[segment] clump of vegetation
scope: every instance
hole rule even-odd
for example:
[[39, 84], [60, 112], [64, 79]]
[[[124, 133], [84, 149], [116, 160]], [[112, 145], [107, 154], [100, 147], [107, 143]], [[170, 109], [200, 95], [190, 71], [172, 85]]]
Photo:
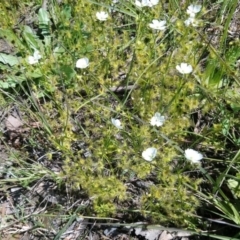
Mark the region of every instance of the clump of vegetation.
[[[171, 161], [181, 161], [182, 152], [174, 146], [179, 144], [176, 139], [175, 143], [169, 144], [160, 134], [174, 135], [178, 133], [178, 137], [191, 126], [190, 114], [187, 113], [191, 95], [197, 92], [197, 84], [194, 76], [183, 76], [176, 71], [176, 65], [181, 61], [195, 62], [198, 56], [190, 54], [193, 50], [197, 51], [198, 45], [192, 43], [186, 50], [186, 35], [194, 34], [194, 30], [189, 30], [182, 26], [175, 30], [174, 22], [167, 18], [166, 27], [170, 32], [156, 31], [148, 27], [147, 23], [154, 19], [163, 19], [167, 17], [160, 14], [163, 10], [161, 4], [155, 8], [133, 8], [133, 4], [129, 3], [125, 6], [120, 4], [115, 7], [120, 7], [122, 12], [116, 12], [105, 21], [98, 20], [95, 15], [97, 11], [104, 10], [103, 6], [86, 3], [77, 3], [72, 12], [74, 22], [71, 28], [76, 29], [81, 21], [79, 32], [83, 29], [89, 30], [89, 36], [76, 38], [76, 46], [82, 47], [75, 50], [75, 55], [82, 57], [88, 57], [90, 61], [89, 68], [78, 70], [77, 76], [92, 89], [87, 94], [90, 98], [99, 93], [99, 98], [88, 103], [82, 109], [78, 107], [76, 111], [84, 114], [80, 123], [84, 130], [76, 137], [85, 143], [90, 153], [86, 159], [79, 155], [69, 159], [65, 167], [66, 174], [76, 187], [80, 186], [88, 192], [98, 204], [108, 204], [107, 208], [114, 210], [114, 207], [109, 208], [109, 203], [115, 206], [114, 202], [132, 198], [124, 184], [134, 177], [146, 180], [153, 172], [156, 176], [156, 185], [150, 189], [148, 195], [142, 194], [142, 211], [147, 210], [149, 216], [155, 211], [155, 219], [161, 219], [159, 210], [163, 209], [167, 216], [173, 221], [177, 220], [181, 223], [184, 213], [181, 217], [178, 212], [193, 213], [199, 204], [198, 200], [186, 188], [186, 184], [192, 184], [187, 176], [182, 177], [180, 172], [176, 173]], [[159, 152], [154, 162], [149, 163], [142, 158], [141, 152], [149, 146], [154, 146]], [[155, 112], [161, 112], [166, 118], [163, 128], [157, 128], [150, 125], [149, 121]], [[111, 88], [120, 86], [132, 86], [130, 90], [125, 90], [120, 99]], [[115, 117], [120, 118], [124, 126], [120, 130], [112, 126], [110, 119]], [[168, 45], [168, 38], [177, 38], [180, 44], [176, 44], [173, 48]], [[171, 201], [168, 206], [164, 207], [168, 196], [176, 195]], [[97, 207], [96, 212], [102, 214], [103, 208]], [[196, 189], [199, 181], [194, 181], [192, 187]], [[177, 32], [181, 30], [185, 31], [182, 38]], [[120, 80], [119, 70], [126, 76]], [[180, 107], [179, 98], [183, 99]], [[120, 27], [124, 21], [126, 26]], [[196, 104], [192, 110], [199, 106]], [[115, 42], [121, 39], [121, 43]], [[73, 106], [70, 99], [70, 106]], [[171, 51], [175, 51], [174, 56]], [[74, 33], [71, 33], [70, 39]]]
[[[84, 191], [91, 200], [91, 208], [97, 217], [113, 217], [120, 212], [127, 212], [133, 216], [136, 211], [153, 223], [164, 223], [197, 228], [196, 213], [202, 203], [200, 197], [209, 203], [209, 195], [216, 195], [219, 187], [226, 181], [233, 194], [238, 197], [237, 183], [239, 174], [235, 167], [238, 152], [233, 159], [232, 152], [236, 152], [239, 146], [238, 120], [239, 102], [238, 89], [239, 85], [237, 61], [240, 55], [238, 39], [226, 43], [227, 36], [225, 31], [219, 45], [211, 43], [211, 38], [204, 31], [204, 27], [209, 25], [208, 5], [181, 3], [174, 1], [165, 1], [154, 4], [150, 1], [148, 6], [142, 5], [142, 1], [78, 1], [74, 2], [66, 0], [57, 5], [53, 2], [46, 6], [37, 6], [32, 24], [21, 25], [21, 32], [9, 30], [9, 22], [0, 29], [0, 37], [14, 47], [13, 53], [0, 53], [1, 70], [5, 78], [0, 81], [2, 92], [7, 96], [20, 94], [30, 102], [31, 110], [41, 123], [47, 138], [57, 151], [61, 152], [63, 160], [63, 170], [60, 176], [76, 191]], [[225, 175], [217, 175], [214, 180], [204, 168], [204, 164], [215, 169], [211, 162], [213, 157], [222, 163], [221, 168], [225, 168]], [[212, 204], [227, 215], [221, 200], [228, 198], [220, 190], [219, 201], [215, 199]], [[201, 187], [204, 180], [215, 186], [208, 192], [202, 191]], [[131, 184], [138, 179], [144, 187], [138, 194], [134, 193], [137, 187]], [[232, 13], [235, 5], [226, 5], [220, 11], [228, 10]], [[226, 167], [222, 161], [223, 156], [232, 163]], [[133, 203], [130, 210], [123, 207], [129, 202]], [[229, 176], [231, 170], [236, 177]], [[200, 164], [203, 157], [207, 160]], [[3, 13], [8, 11], [5, 5]]]

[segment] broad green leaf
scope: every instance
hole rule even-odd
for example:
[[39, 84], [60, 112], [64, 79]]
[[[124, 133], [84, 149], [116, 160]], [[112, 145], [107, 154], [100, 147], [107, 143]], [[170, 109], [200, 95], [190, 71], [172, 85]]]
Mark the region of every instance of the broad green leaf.
[[50, 21], [48, 12], [44, 9], [42, 8], [40, 8], [38, 14], [39, 23], [41, 24], [48, 25]]
[[41, 73], [40, 69], [36, 68], [38, 69], [36, 69], [32, 72], [27, 72], [26, 74], [28, 78], [39, 78], [43, 76], [42, 71]]
[[10, 87], [10, 86], [8, 82], [0, 81], [0, 88], [5, 89], [11, 88]]
[[71, 80], [75, 75], [76, 73], [72, 67], [67, 65], [62, 65], [61, 68], [62, 72], [66, 78], [67, 80]]
[[19, 58], [15, 56], [10, 55], [2, 53], [0, 53], [0, 62], [4, 63], [5, 64], [10, 64], [8, 65], [13, 66], [19, 63]]
[[51, 46], [51, 39], [52, 41], [51, 36], [44, 36], [44, 40], [45, 46], [47, 46], [49, 50]]
[[44, 40], [45, 46], [50, 47], [51, 45], [51, 35], [50, 26], [49, 22], [50, 24], [49, 14], [45, 9], [41, 8], [40, 9], [38, 13], [39, 25], [40, 30], [41, 28], [41, 32], [44, 37]]
[[27, 43], [30, 48], [34, 49], [38, 49], [40, 48], [38, 39], [37, 38], [37, 37], [34, 33], [32, 29], [28, 26], [24, 26], [24, 29], [23, 34], [22, 34], [24, 39]]
[[42, 33], [44, 36], [48, 36], [49, 38], [48, 40], [47, 38], [47, 44], [46, 42], [46, 38], [45, 40], [45, 44], [48, 46], [50, 42], [50, 37], [51, 32], [50, 31], [50, 27], [49, 23], [50, 23], [49, 15], [47, 11], [41, 8], [40, 9], [38, 13], [39, 24], [39, 28], [40, 28]]

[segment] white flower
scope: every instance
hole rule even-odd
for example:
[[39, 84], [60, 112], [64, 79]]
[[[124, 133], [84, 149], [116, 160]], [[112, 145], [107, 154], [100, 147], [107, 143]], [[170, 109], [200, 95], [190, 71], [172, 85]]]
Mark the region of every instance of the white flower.
[[34, 64], [38, 63], [38, 60], [36, 59], [32, 56], [28, 56], [28, 59], [27, 57], [29, 64]]
[[76, 67], [82, 69], [87, 68], [89, 65], [89, 59], [85, 57], [84, 58], [78, 59], [76, 63]]
[[115, 4], [119, 2], [119, 0], [112, 0], [112, 3]]
[[41, 56], [39, 51], [37, 50], [35, 50], [33, 56], [34, 58], [38, 60], [42, 58], [42, 56]]
[[111, 121], [114, 126], [119, 129], [120, 129], [124, 128], [121, 126], [121, 121], [118, 119], [111, 118]]
[[176, 69], [182, 74], [188, 74], [192, 72], [193, 70], [192, 66], [189, 64], [185, 63], [181, 63], [181, 64], [176, 66]]
[[30, 56], [26, 59], [28, 59], [29, 64], [34, 64], [38, 63], [39, 59], [40, 59], [43, 57], [39, 54], [41, 53], [37, 50], [35, 50], [33, 56]]
[[189, 17], [193, 17], [191, 18], [195, 17], [195, 16], [199, 11], [200, 13], [201, 7], [201, 5], [197, 5], [191, 4], [189, 7], [188, 5], [187, 14], [191, 16]]
[[141, 1], [136, 0], [135, 3], [135, 5], [139, 7], [143, 7], [148, 6], [149, 7], [153, 7], [153, 6], [158, 4], [159, 0], [139, 0]]
[[157, 153], [157, 149], [153, 147], [149, 147], [151, 148], [148, 148], [144, 151], [142, 153], [142, 157], [147, 161], [151, 161], [155, 158]]
[[156, 112], [152, 118], [151, 117], [150, 124], [153, 126], [158, 126], [156, 127], [162, 126], [165, 121], [165, 117], [163, 116], [161, 116], [161, 114], [157, 112]]
[[186, 159], [191, 161], [193, 163], [200, 163], [200, 161], [203, 157], [203, 155], [197, 151], [196, 151], [192, 149], [186, 149], [185, 152], [185, 157]]
[[198, 25], [198, 20], [197, 20], [193, 17], [189, 17], [188, 19], [184, 21], [185, 25], [187, 26], [192, 25], [193, 27], [197, 27]]
[[165, 30], [166, 28], [166, 21], [165, 20], [161, 21], [157, 20], [152, 20], [152, 23], [149, 24], [149, 27], [156, 30]]
[[96, 15], [97, 19], [100, 21], [106, 21], [108, 17], [108, 13], [103, 11], [99, 11], [101, 12], [97, 12]]
[[148, 6], [148, 0], [144, 0], [140, 1], [136, 0], [135, 3], [136, 6], [139, 7], [143, 7]]

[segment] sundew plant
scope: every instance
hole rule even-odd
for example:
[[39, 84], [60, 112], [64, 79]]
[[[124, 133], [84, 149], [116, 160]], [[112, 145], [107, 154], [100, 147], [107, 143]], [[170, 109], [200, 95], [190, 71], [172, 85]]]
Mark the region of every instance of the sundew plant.
[[[41, 3], [32, 11], [33, 17], [30, 24], [23, 24], [19, 30], [11, 30], [16, 23], [4, 23], [0, 30], [0, 38], [10, 45], [13, 51], [0, 53], [1, 71], [5, 78], [0, 80], [2, 96], [5, 100], [16, 99], [15, 95], [21, 95], [31, 106], [29, 110], [40, 123], [46, 139], [56, 151], [61, 152], [62, 162], [62, 172], [57, 176], [75, 191], [83, 192], [90, 198], [89, 215], [100, 217], [116, 217], [119, 213], [126, 214], [130, 221], [137, 215], [145, 218], [151, 223], [162, 223], [183, 227], [198, 228], [197, 212], [207, 204], [227, 219], [239, 225], [240, 217], [233, 214], [240, 209], [228, 210], [233, 205], [228, 194], [223, 192], [222, 186], [226, 186], [235, 200], [239, 198], [239, 177], [238, 150], [240, 142], [239, 131], [239, 70], [238, 59], [240, 55], [238, 38], [228, 38], [227, 31], [232, 16], [237, 5], [237, 0], [230, 4], [204, 1], [160, 1], [156, 0], [128, 1], [101, 1], [83, 0], [79, 1], [63, 0], [58, 4], [52, 1], [46, 5]], [[218, 9], [223, 16], [222, 22], [213, 23], [212, 14], [219, 14], [213, 10]], [[216, 29], [222, 32], [217, 40], [210, 32]], [[32, 5], [26, 3], [23, 10]], [[3, 6], [5, 13], [8, 6]]]
[[[69, 30], [64, 41], [71, 42], [71, 47], [64, 46], [74, 52], [77, 63], [75, 88], [81, 89], [81, 85], [86, 86], [84, 96], [79, 96], [79, 104], [68, 102], [75, 113], [83, 116], [75, 118], [80, 128], [75, 138], [80, 139], [85, 145], [85, 149], [80, 149], [74, 158], [68, 156], [65, 162], [66, 175], [76, 188], [84, 188], [93, 199], [94, 209], [99, 216], [108, 216], [117, 212], [117, 205], [130, 200], [132, 196], [127, 187], [129, 181], [136, 179], [146, 180], [152, 177], [154, 184], [150, 185], [145, 192], [140, 195], [140, 211], [146, 216], [151, 218], [155, 221], [170, 218], [172, 222], [176, 223], [183, 218], [187, 220], [199, 205], [199, 201], [186, 186], [190, 185], [192, 189], [196, 189], [201, 180], [195, 177], [194, 181], [182, 171], [180, 166], [174, 164], [174, 161], [184, 164], [184, 151], [179, 145], [191, 124], [191, 118], [189, 112], [197, 109], [200, 105], [197, 95], [197, 82], [192, 72], [198, 73], [197, 62], [199, 57], [196, 53], [199, 46], [193, 42], [189, 44], [189, 37], [194, 34], [195, 29], [185, 27], [184, 22], [168, 16], [161, 4], [156, 4], [152, 6], [141, 6], [131, 1], [101, 4], [85, 2], [77, 3], [72, 12], [75, 20], [71, 29], [77, 29], [78, 33]], [[169, 38], [176, 42], [173, 49], [169, 44]], [[86, 96], [91, 101], [86, 102]], [[73, 37], [76, 42], [72, 45]]]

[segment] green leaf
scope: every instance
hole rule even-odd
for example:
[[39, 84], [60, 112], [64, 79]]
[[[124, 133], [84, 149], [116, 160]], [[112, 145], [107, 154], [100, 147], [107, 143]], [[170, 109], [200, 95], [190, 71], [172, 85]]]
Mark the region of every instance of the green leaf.
[[50, 21], [48, 12], [42, 8], [41, 7], [38, 13], [39, 25], [40, 30], [41, 28], [41, 33], [45, 36], [49, 36], [51, 34], [50, 29], [50, 24], [49, 26]]
[[40, 8], [38, 13], [38, 17], [39, 21], [40, 24], [49, 25], [49, 23], [50, 21], [48, 12], [44, 9], [42, 8]]
[[228, 179], [227, 183], [228, 187], [232, 190], [233, 193], [236, 197], [240, 198], [240, 182], [233, 179]]
[[76, 73], [72, 67], [68, 65], [62, 65], [61, 68], [63, 74], [66, 78], [67, 80], [71, 80], [75, 75]]
[[50, 47], [51, 45], [51, 35], [50, 26], [49, 22], [50, 24], [49, 14], [45, 9], [41, 8], [40, 7], [38, 14], [39, 23], [39, 27], [41, 30], [42, 35], [44, 36], [44, 40], [45, 46]]
[[3, 70], [8, 70], [9, 68], [9, 66], [4, 64], [0, 63], [0, 69]]
[[36, 69], [32, 72], [27, 72], [26, 74], [28, 78], [39, 78], [43, 76], [42, 71], [41, 73], [40, 69], [36, 68], [38, 69]]
[[15, 76], [10, 76], [4, 81], [0, 81], [0, 88], [5, 89], [12, 88], [16, 87], [16, 85], [24, 81], [25, 80], [27, 80], [23, 77]]
[[210, 88], [215, 89], [221, 88], [227, 84], [227, 79], [224, 78], [224, 74], [225, 68], [224, 70], [223, 66], [220, 66], [218, 61], [214, 59], [210, 59], [209, 61], [208, 59], [208, 63], [206, 67], [203, 79], [203, 83]]
[[19, 58], [15, 56], [10, 55], [2, 53], [0, 53], [0, 62], [4, 63], [5, 64], [10, 64], [8, 65], [13, 66], [19, 63]]
[[228, 201], [220, 201], [216, 199], [213, 199], [216, 207], [224, 214], [223, 216], [228, 219], [231, 220], [237, 224], [240, 224], [240, 220], [239, 209], [236, 209], [237, 206], [235, 204], [235, 206], [231, 203]]
[[34, 33], [32, 29], [28, 26], [24, 26], [24, 29], [23, 34], [22, 34], [24, 39], [30, 48], [34, 49], [38, 49], [40, 48], [39, 43], [40, 42], [37, 37]]
[[10, 87], [9, 83], [1, 81], [0, 82], [0, 88], [4, 89], [8, 89]]

